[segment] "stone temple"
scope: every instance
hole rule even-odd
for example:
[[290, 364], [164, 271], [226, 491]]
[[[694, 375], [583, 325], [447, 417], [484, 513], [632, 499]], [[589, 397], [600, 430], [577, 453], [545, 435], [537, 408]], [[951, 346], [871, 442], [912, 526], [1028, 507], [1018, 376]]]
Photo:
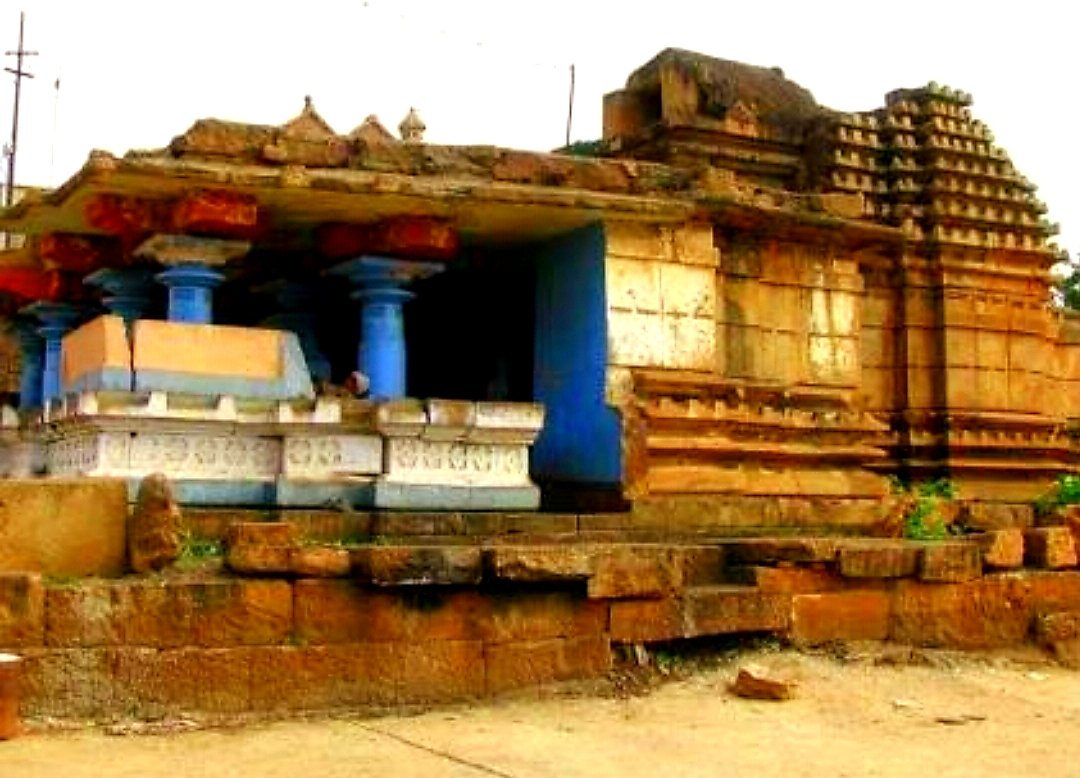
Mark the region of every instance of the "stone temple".
[[624, 512], [637, 526], [872, 528], [891, 477], [952, 479], [964, 499], [992, 513], [1029, 500], [1080, 461], [1075, 431], [1080, 409], [1080, 322], [1051, 306], [1052, 226], [1034, 191], [972, 111], [970, 94], [935, 84], [886, 93], [883, 105], [852, 114], [829, 110], [779, 71], [666, 49], [605, 98], [603, 138], [550, 153], [425, 143], [423, 122], [411, 111], [396, 138], [372, 116], [345, 135], [328, 126], [308, 99], [298, 117], [276, 127], [203, 119], [160, 149], [115, 156], [98, 151], [60, 188], [27, 197], [0, 215], [0, 228], [27, 238], [0, 256], [0, 295], [7, 328], [2, 470], [9, 476], [141, 478], [156, 471], [170, 476], [184, 504], [440, 511], [568, 509]]

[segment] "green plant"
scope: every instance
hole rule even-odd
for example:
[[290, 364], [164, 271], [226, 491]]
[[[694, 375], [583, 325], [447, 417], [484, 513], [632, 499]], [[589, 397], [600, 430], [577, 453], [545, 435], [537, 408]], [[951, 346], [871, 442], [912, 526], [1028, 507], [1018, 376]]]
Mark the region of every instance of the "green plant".
[[941, 513], [942, 503], [953, 500], [956, 495], [955, 486], [947, 479], [937, 479], [919, 484], [914, 490], [914, 505], [903, 518], [903, 537], [915, 540], [944, 540], [956, 531]]
[[224, 553], [223, 545], [220, 540], [209, 539], [196, 537], [190, 531], [184, 533], [181, 538], [181, 545], [180, 554], [176, 562], [176, 567], [182, 570], [188, 570], [199, 567], [209, 560], [222, 557]]
[[1060, 507], [1070, 505], [1080, 504], [1080, 474], [1062, 474], [1057, 479], [1052, 487], [1046, 492], [1038, 496], [1033, 502], [1036, 515], [1045, 516], [1053, 512]]

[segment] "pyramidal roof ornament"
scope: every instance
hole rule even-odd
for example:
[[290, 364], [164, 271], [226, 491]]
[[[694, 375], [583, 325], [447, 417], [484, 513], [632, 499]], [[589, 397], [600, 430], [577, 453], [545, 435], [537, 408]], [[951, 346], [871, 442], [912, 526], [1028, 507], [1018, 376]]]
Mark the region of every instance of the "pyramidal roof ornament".
[[281, 126], [282, 134], [287, 137], [309, 139], [313, 140], [336, 137], [335, 131], [321, 116], [314, 107], [313, 100], [310, 95], [305, 95], [303, 108], [299, 115]]
[[426, 126], [417, 113], [415, 108], [411, 107], [408, 113], [399, 125], [399, 131], [403, 142], [416, 144], [423, 143], [423, 135], [426, 130]]

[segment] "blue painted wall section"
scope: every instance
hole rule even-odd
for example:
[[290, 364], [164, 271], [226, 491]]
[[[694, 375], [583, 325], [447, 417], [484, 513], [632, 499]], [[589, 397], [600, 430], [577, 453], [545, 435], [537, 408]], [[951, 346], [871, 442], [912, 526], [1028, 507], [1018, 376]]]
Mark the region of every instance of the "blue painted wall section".
[[622, 481], [620, 416], [604, 403], [607, 354], [607, 331], [604, 266], [605, 244], [603, 229], [599, 225], [581, 229], [539, 247], [536, 258], [536, 335], [534, 365], [534, 398], [546, 406], [546, 424], [534, 448], [533, 469], [536, 479], [596, 485], [617, 485]]

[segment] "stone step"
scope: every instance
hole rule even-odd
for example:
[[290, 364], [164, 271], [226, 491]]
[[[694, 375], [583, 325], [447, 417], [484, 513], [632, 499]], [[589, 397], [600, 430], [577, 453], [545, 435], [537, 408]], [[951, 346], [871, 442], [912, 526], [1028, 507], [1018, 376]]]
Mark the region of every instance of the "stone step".
[[757, 587], [733, 584], [716, 584], [688, 587], [681, 597], [613, 601], [610, 605], [610, 639], [616, 643], [639, 643], [662, 642], [685, 638], [747, 633], [777, 633], [786, 631], [790, 623], [791, 594], [781, 592], [765, 592]]

